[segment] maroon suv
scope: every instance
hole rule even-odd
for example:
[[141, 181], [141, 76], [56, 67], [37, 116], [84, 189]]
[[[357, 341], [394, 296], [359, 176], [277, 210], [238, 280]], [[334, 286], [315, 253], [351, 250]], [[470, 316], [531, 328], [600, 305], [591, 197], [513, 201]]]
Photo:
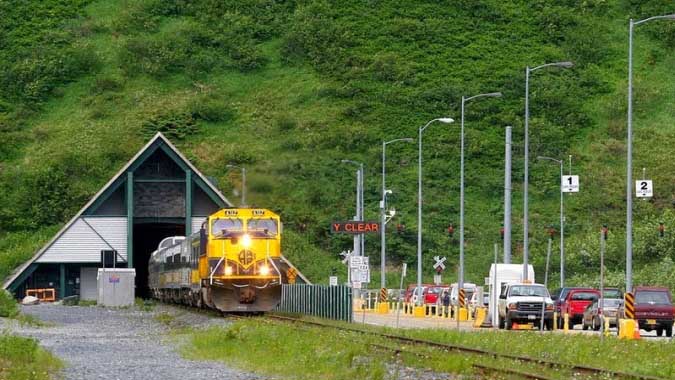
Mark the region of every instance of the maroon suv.
[[658, 336], [662, 336], [664, 331], [667, 337], [671, 337], [673, 329], [674, 313], [671, 294], [668, 288], [662, 287], [651, 287], [642, 286], [634, 288], [635, 304], [635, 316], [638, 321], [639, 327], [648, 332], [656, 329]]

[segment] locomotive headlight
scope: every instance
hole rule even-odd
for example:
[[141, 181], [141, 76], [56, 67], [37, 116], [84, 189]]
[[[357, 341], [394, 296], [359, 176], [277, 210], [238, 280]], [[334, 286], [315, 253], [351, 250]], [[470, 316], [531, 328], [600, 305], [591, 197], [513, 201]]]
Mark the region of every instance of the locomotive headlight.
[[251, 245], [251, 238], [248, 234], [244, 234], [241, 239], [241, 243], [244, 248], [249, 248]]
[[270, 271], [269, 267], [266, 265], [261, 265], [259, 268], [259, 273], [264, 276], [268, 275]]
[[230, 274], [231, 276], [233, 272], [233, 268], [230, 266], [226, 266], [225, 269], [225, 275], [229, 276]]

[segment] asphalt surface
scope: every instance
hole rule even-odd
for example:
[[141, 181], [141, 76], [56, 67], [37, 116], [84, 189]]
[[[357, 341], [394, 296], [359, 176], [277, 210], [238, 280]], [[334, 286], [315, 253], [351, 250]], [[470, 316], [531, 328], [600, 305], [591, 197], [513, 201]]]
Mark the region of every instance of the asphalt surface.
[[66, 367], [63, 373], [63, 379], [81, 380], [102, 379], [110, 380], [187, 379], [221, 379], [244, 380], [263, 379], [258, 375], [227, 367], [221, 363], [183, 359], [177, 350], [175, 342], [172, 343], [168, 337], [169, 328], [154, 318], [160, 312], [172, 314], [174, 320], [185, 325], [200, 326], [229, 323], [224, 319], [209, 317], [175, 308], [164, 306], [157, 306], [152, 312], [130, 309], [112, 309], [97, 307], [64, 306], [49, 304], [42, 304], [33, 306], [23, 306], [23, 313], [35, 316], [49, 325], [41, 327], [21, 326], [6, 320], [0, 322], [13, 333], [37, 338], [42, 346], [63, 360]]
[[[457, 329], [457, 324], [455, 320], [434, 317], [420, 318], [413, 317], [402, 313], [398, 316], [398, 322], [395, 311], [388, 314], [378, 314], [372, 311], [364, 312], [355, 310], [353, 318], [355, 323], [359, 323], [384, 326], [396, 328], [438, 328]], [[651, 340], [668, 342], [672, 340], [671, 338], [657, 336], [655, 331], [648, 332], [644, 330], [640, 331], [641, 338]], [[577, 334], [595, 335], [599, 336], [600, 332], [591, 330], [582, 331], [582, 325], [578, 323], [570, 333]], [[472, 325], [472, 322], [459, 322], [459, 330], [469, 331], [476, 330]], [[610, 328], [610, 336], [617, 336], [616, 328]], [[564, 330], [555, 330], [556, 333], [564, 334]]]

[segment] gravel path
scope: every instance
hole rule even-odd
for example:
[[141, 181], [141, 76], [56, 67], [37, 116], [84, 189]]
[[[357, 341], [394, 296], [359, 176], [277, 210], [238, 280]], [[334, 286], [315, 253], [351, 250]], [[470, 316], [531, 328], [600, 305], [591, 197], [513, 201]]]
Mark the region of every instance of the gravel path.
[[0, 322], [0, 328], [6, 328], [15, 333], [36, 338], [40, 341], [41, 345], [62, 359], [67, 364], [63, 374], [65, 379], [76, 380], [104, 379], [108, 380], [189, 379], [227, 379], [238, 380], [263, 379], [259, 375], [243, 372], [215, 362], [185, 360], [177, 351], [175, 345], [168, 341], [169, 328], [154, 317], [159, 313], [169, 314], [171, 323], [198, 326], [228, 323], [225, 319], [211, 317], [160, 304], [152, 312], [140, 311], [134, 308], [126, 309], [110, 309], [98, 307], [83, 307], [42, 304], [34, 306], [23, 307], [23, 312], [32, 315], [49, 324], [45, 327], [20, 326], [5, 320]]

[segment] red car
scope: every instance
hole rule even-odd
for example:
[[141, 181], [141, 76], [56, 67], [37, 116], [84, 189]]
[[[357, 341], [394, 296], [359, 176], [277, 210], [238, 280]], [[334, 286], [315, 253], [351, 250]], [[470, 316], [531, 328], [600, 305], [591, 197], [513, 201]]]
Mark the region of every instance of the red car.
[[430, 285], [425, 288], [423, 292], [424, 300], [424, 304], [429, 305], [435, 305], [439, 303], [439, 299], [444, 291], [449, 291], [449, 286], [445, 285]]
[[[409, 284], [407, 288], [406, 289], [404, 296], [404, 302], [409, 303], [416, 303], [418, 294], [419, 294], [419, 290], [417, 290], [417, 284]], [[422, 284], [422, 294], [425, 295], [427, 290], [430, 286], [432, 287], [435, 285], [427, 284]]]
[[600, 293], [598, 290], [590, 288], [575, 288], [568, 292], [564, 299], [560, 300], [561, 319], [562, 321], [566, 312], [569, 316], [569, 325], [572, 330], [576, 324], [581, 324], [583, 320], [583, 314], [587, 307], [594, 301], [600, 298]]

